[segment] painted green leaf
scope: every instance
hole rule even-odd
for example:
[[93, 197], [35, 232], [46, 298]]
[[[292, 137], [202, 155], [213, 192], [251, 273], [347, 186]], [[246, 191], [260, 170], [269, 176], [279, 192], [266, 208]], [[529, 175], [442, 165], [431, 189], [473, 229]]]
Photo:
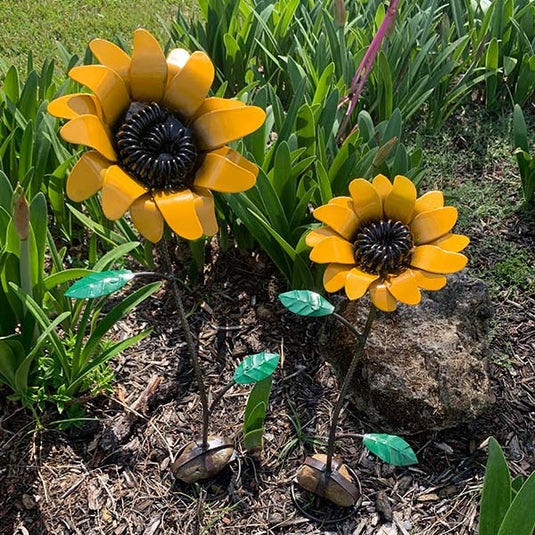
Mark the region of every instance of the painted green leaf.
[[70, 287], [64, 294], [68, 297], [82, 299], [95, 298], [111, 294], [125, 286], [135, 275], [129, 270], [119, 270], [117, 271], [105, 271], [91, 274], [79, 280]]
[[329, 315], [334, 312], [334, 306], [319, 294], [308, 290], [295, 290], [279, 294], [279, 299], [286, 308], [297, 315], [313, 317], [317, 317]]
[[408, 443], [398, 436], [385, 434], [364, 434], [363, 443], [368, 449], [382, 460], [390, 464], [397, 466], [405, 466], [419, 463], [414, 452]]
[[506, 513], [497, 535], [532, 535], [535, 528], [535, 472], [533, 472], [518, 492]]
[[237, 384], [246, 384], [258, 382], [272, 375], [278, 364], [281, 356], [278, 354], [262, 352], [257, 354], [251, 355], [245, 358], [236, 369], [233, 377]]
[[491, 436], [488, 447], [489, 453], [485, 473], [480, 510], [479, 535], [497, 535], [501, 524], [511, 503], [511, 479], [510, 474], [502, 449], [495, 439]]

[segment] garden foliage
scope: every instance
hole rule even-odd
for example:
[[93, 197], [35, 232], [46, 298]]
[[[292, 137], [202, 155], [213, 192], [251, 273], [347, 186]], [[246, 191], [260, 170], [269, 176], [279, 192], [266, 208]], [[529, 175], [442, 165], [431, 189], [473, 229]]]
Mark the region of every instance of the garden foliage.
[[535, 525], [535, 509], [533, 505], [535, 501], [535, 471], [524, 481], [523, 477], [519, 476], [512, 480], [503, 451], [497, 441], [492, 436], [489, 441], [489, 451], [480, 506], [479, 535], [532, 535]]

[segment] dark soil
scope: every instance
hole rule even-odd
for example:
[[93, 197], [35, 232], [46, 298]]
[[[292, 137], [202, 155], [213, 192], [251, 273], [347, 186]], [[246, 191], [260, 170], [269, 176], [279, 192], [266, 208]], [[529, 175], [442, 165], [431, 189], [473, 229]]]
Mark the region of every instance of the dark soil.
[[[181, 330], [174, 319], [172, 295], [162, 289], [122, 322], [116, 336], [131, 334], [154, 325], [151, 337], [113, 361], [116, 381], [114, 394], [88, 402], [87, 415], [96, 420], [66, 433], [50, 428], [35, 433], [32, 417], [0, 394], [0, 533], [5, 534], [217, 534], [425, 534], [476, 534], [479, 497], [486, 459], [485, 440], [492, 434], [503, 444], [513, 473], [527, 475], [535, 468], [535, 297], [533, 280], [514, 285], [493, 277], [489, 282], [496, 309], [489, 359], [496, 405], [489, 413], [459, 428], [405, 437], [417, 453], [420, 463], [410, 468], [393, 468], [366, 452], [359, 441], [341, 440], [337, 451], [358, 474], [364, 495], [359, 510], [346, 512], [316, 500], [306, 505], [320, 520], [314, 521], [302, 514], [292, 500], [292, 478], [307, 453], [321, 450], [338, 392], [338, 380], [317, 350], [317, 337], [322, 319], [303, 319], [284, 313], [276, 295], [287, 289], [269, 261], [262, 256], [243, 257], [235, 250], [219, 253], [214, 240], [202, 281], [184, 296], [211, 392], [228, 382], [237, 364], [248, 354], [263, 351], [280, 352], [283, 363], [275, 373], [266, 424], [265, 451], [259, 459], [246, 456], [241, 450], [241, 425], [249, 386], [235, 387], [225, 399], [212, 423], [212, 433], [235, 438], [239, 456], [216, 480], [193, 485], [176, 482], [168, 468], [182, 445], [200, 435], [200, 403]], [[469, 273], [494, 273], [495, 266], [509, 259], [488, 241], [509, 242], [534, 261], [535, 227], [527, 212], [514, 208], [498, 219], [492, 211], [471, 220], [467, 216], [475, 201], [458, 199], [465, 233], [471, 236]], [[516, 206], [521, 204], [514, 166], [485, 157], [476, 171], [499, 186], [501, 202]], [[378, 432], [348, 403], [339, 424], [344, 433]], [[467, 164], [423, 187], [455, 187], [469, 184], [471, 170]], [[149, 405], [133, 405], [150, 382], [157, 377], [162, 378]], [[103, 447], [110, 428], [121, 419], [126, 426], [122, 440]], [[303, 505], [305, 497], [296, 490], [296, 499]]]

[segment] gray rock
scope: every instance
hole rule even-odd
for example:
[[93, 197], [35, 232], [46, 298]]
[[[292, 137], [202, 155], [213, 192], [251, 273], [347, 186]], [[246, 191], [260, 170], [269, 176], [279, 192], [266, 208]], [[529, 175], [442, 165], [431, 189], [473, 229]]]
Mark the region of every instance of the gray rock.
[[[357, 408], [381, 430], [400, 433], [407, 433], [448, 428], [473, 419], [483, 412], [492, 402], [487, 366], [487, 342], [488, 322], [492, 315], [492, 307], [485, 283], [461, 273], [450, 276], [446, 288], [435, 292], [424, 292], [421, 304], [417, 306], [399, 305], [395, 313], [379, 313], [375, 321], [363, 356], [354, 376], [350, 392]], [[330, 319], [321, 337], [321, 345], [324, 356], [334, 367], [338, 374], [343, 378], [356, 347], [355, 337], [344, 327]], [[363, 327], [369, 304], [368, 298], [350, 302], [341, 298], [337, 305], [337, 310], [360, 329]]]

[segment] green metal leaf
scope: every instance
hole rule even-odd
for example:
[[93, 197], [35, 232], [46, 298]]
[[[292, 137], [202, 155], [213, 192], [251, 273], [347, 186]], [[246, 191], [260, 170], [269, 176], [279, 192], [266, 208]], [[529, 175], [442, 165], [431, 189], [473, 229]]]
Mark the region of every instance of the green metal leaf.
[[64, 294], [68, 297], [82, 299], [95, 298], [111, 294], [125, 286], [135, 275], [129, 270], [119, 270], [117, 271], [105, 271], [91, 274], [79, 280], [70, 287]]
[[280, 359], [280, 354], [267, 353], [263, 352], [257, 354], [251, 355], [245, 358], [236, 369], [234, 373], [234, 379], [237, 384], [248, 384], [258, 382], [272, 375], [278, 364]]
[[382, 460], [390, 464], [397, 466], [405, 466], [419, 463], [414, 452], [408, 443], [398, 436], [385, 434], [373, 434], [364, 434], [363, 443], [368, 449]]
[[334, 306], [319, 294], [308, 290], [295, 290], [279, 294], [279, 299], [286, 308], [297, 315], [313, 317], [317, 317], [329, 315], [334, 312]]

